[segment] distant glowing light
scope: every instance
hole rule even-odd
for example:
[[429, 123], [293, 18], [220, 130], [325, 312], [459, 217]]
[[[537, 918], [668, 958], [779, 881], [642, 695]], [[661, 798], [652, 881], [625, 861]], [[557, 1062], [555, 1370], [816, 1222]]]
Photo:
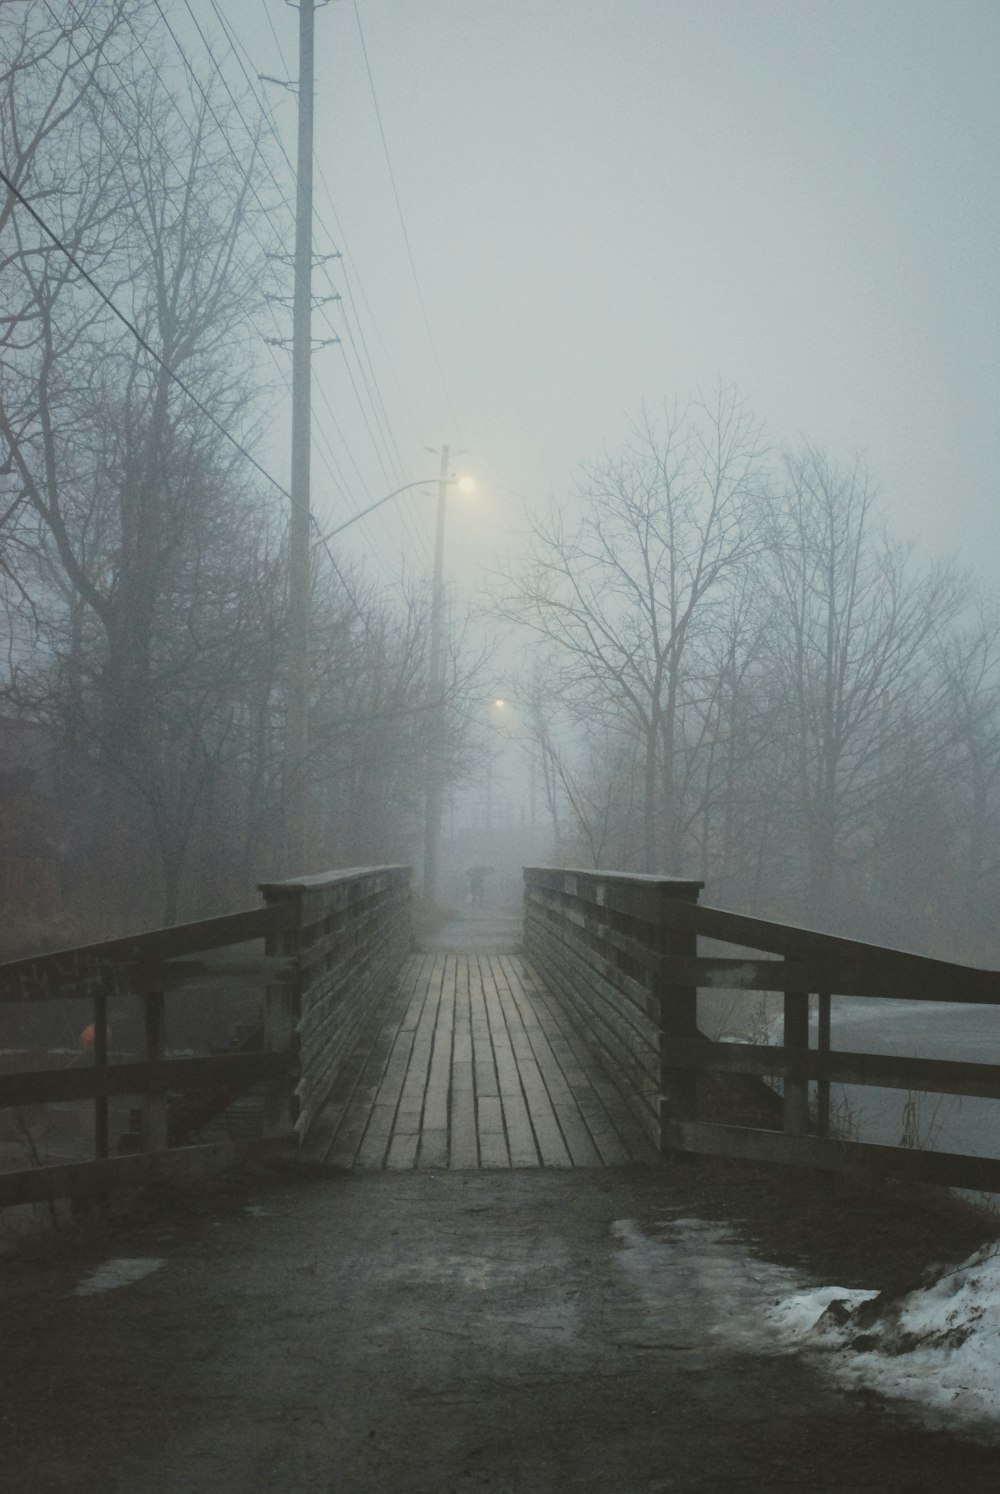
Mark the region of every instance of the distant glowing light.
[[475, 481], [472, 477], [466, 475], [459, 478], [458, 486], [460, 491], [467, 494], [473, 492], [476, 486]]
[[498, 708], [503, 708], [506, 706], [506, 702], [503, 698], [498, 698], [494, 700], [494, 705]]

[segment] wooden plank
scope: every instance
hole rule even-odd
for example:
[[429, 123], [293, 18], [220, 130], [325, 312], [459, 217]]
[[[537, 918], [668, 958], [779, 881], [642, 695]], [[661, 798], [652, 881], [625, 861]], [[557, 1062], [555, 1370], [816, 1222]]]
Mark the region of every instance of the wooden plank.
[[248, 1087], [257, 1081], [291, 1073], [291, 1056], [287, 1054], [254, 1052], [218, 1056], [168, 1059], [150, 1063], [141, 1061], [111, 1064], [104, 1068], [93, 1066], [0, 1075], [0, 1108], [88, 1099], [96, 1096], [137, 1095], [149, 1091], [180, 1091], [212, 1087]]
[[[632, 1119], [620, 1093], [605, 1075], [598, 1058], [568, 1012], [545, 992], [535, 988], [534, 1000], [539, 1010], [550, 1012], [550, 1030], [559, 1033], [559, 1057], [575, 1102], [601, 1162], [605, 1165], [617, 1165], [635, 1154], [649, 1160], [655, 1153], [640, 1125]], [[623, 1137], [631, 1137], [631, 1144], [625, 1144]]]
[[290, 926], [288, 909], [264, 907], [187, 924], [63, 950], [0, 964], [0, 1003], [60, 999], [70, 995], [75, 985], [101, 979], [102, 967], [125, 967], [116, 974], [127, 978], [129, 965], [146, 966], [179, 956], [269, 937]]
[[814, 992], [826, 990], [836, 995], [960, 1004], [997, 1004], [1000, 1000], [1000, 978], [990, 971], [972, 971], [973, 980], [969, 981], [969, 967], [953, 966], [928, 971], [905, 963], [922, 957], [900, 954], [901, 963], [883, 956], [849, 962], [842, 958], [741, 958], [701, 957], [693, 961], [664, 960], [662, 969], [674, 979], [692, 981], [705, 989], [745, 990], [751, 992], [793, 990]]
[[682, 1055], [685, 1063], [696, 1069], [731, 1072], [784, 1078], [798, 1068], [806, 1078], [846, 1084], [916, 1090], [1000, 1100], [1000, 1065], [963, 1061], [905, 1057], [832, 1050], [826, 1055], [815, 1049], [792, 1055], [784, 1047], [735, 1043], [712, 1043], [707, 1041], [684, 1050]]
[[600, 1166], [600, 1157], [565, 1076], [556, 1049], [562, 1034], [545, 1023], [545, 1013], [538, 1011], [539, 1027], [529, 1034], [539, 1074], [572, 1164], [576, 1166]]
[[419, 1141], [419, 1155], [417, 1165], [421, 1168], [447, 1168], [449, 1159], [448, 1132], [447, 1128], [442, 1130], [422, 1130]]
[[455, 1032], [453, 1039], [449, 1112], [449, 1167], [453, 1169], [476, 1169], [480, 1163], [476, 1122], [476, 1107], [474, 1053], [472, 1031], [471, 982], [470, 962], [466, 955], [460, 954], [455, 959]]
[[396, 1132], [391, 1139], [385, 1166], [391, 1170], [403, 1170], [415, 1168], [416, 1163], [419, 1138], [419, 1128], [415, 1133], [403, 1135]]
[[812, 1136], [790, 1136], [779, 1132], [698, 1122], [664, 1122], [664, 1149], [750, 1161], [846, 1172], [858, 1171], [906, 1180], [981, 1191], [1000, 1192], [1000, 1159], [878, 1145], [870, 1143], [840, 1141]]
[[[620, 1160], [619, 1142], [624, 1145], [629, 1157], [637, 1157], [647, 1160], [655, 1154], [654, 1141], [658, 1133], [658, 1111], [654, 1114], [651, 1107], [647, 1117], [639, 1119], [629, 1101], [631, 1097], [609, 1073], [603, 1051], [599, 1056], [570, 1016], [565, 1028], [583, 1067], [588, 1074], [597, 1104], [611, 1122], [610, 1129], [602, 1122], [598, 1132], [588, 1119], [590, 1129], [601, 1155], [609, 1165]], [[539, 1010], [545, 1010], [552, 1000], [551, 994], [535, 974], [529, 962], [518, 962], [518, 978]]]
[[595, 1047], [613, 1054], [618, 1065], [635, 1074], [635, 1082], [641, 1087], [644, 1072], [651, 1087], [659, 1087], [659, 1025], [641, 1016], [623, 1000], [619, 991], [607, 983], [589, 966], [566, 949], [554, 950], [547, 946], [535, 945], [531, 958], [543, 975], [547, 986], [556, 991], [571, 1005], [579, 1022], [591, 1032]]
[[559, 967], [536, 949], [533, 959], [546, 988], [569, 1005], [578, 1024], [588, 1030], [595, 1048], [599, 1049], [606, 1064], [621, 1078], [623, 1090], [648, 1111], [649, 1124], [654, 1127], [657, 1122], [659, 1093], [659, 1059], [655, 1049], [651, 1049], [643, 1060], [639, 1060], [634, 1052], [624, 1047], [601, 1021], [599, 1016], [586, 1001], [581, 1001], [581, 992], [586, 995], [586, 983], [582, 976], [577, 977], [572, 987], [562, 977]]
[[139, 1153], [105, 1158], [98, 1161], [62, 1164], [0, 1174], [0, 1207], [71, 1197], [82, 1197], [124, 1188], [140, 1187], [155, 1182], [191, 1179], [224, 1170], [260, 1148], [260, 1142], [220, 1142], [211, 1144], [171, 1149], [151, 1154]]
[[541, 1042], [543, 1037], [538, 1008], [521, 983], [521, 962], [514, 957], [501, 956], [501, 963], [506, 975], [510, 1001], [508, 1024], [512, 1046], [518, 1046], [518, 1070], [526, 1108], [539, 1159], [542, 1166], [567, 1167], [572, 1165], [572, 1160], [560, 1127], [535, 1054], [535, 1044]]
[[[595, 1052], [580, 1029], [568, 1020], [564, 1030], [578, 1062], [588, 1082], [590, 1094], [576, 1095], [591, 1133], [606, 1165], [618, 1165], [631, 1159], [650, 1160], [657, 1154], [649, 1132], [635, 1117], [626, 1097], [602, 1064], [602, 1055]], [[530, 969], [526, 966], [522, 976], [529, 990], [534, 986], [535, 1001], [546, 1001], [546, 993], [540, 989]]]
[[574, 869], [570, 871], [547, 868], [524, 868], [526, 904], [530, 904], [535, 897], [549, 895], [563, 900], [594, 904], [637, 921], [658, 924], [664, 903], [685, 898], [696, 898], [705, 883], [699, 880], [671, 878]]
[[473, 1170], [479, 1167], [478, 1134], [476, 1124], [476, 1103], [473, 1089], [461, 1091], [452, 1091], [449, 1118], [450, 1142], [449, 1167], [453, 1169]]
[[[581, 937], [564, 923], [551, 922], [538, 927], [529, 920], [525, 945], [526, 953], [530, 959], [539, 946], [546, 947], [560, 965], [575, 962], [600, 978], [601, 986], [614, 991], [616, 1008], [640, 1031], [658, 1021], [658, 1010], [653, 988], [653, 978], [659, 966], [660, 960], [652, 953], [638, 970], [624, 969], [619, 959], [609, 955], [596, 930]], [[656, 937], [652, 930], [648, 938]]]
[[382, 1168], [385, 1164], [392, 1134], [396, 1110], [396, 1106], [393, 1102], [385, 1103], [378, 1099], [371, 1109], [362, 1139], [358, 1149], [354, 1165], [363, 1168]]
[[[792, 959], [833, 960], [837, 965], [885, 973], [886, 980], [895, 973], [911, 975], [915, 988], [927, 992], [940, 981], [940, 993], [929, 999], [1000, 1003], [1000, 973], [939, 960], [890, 947], [871, 944], [701, 905], [693, 905], [678, 901], [665, 903], [663, 918], [668, 927], [688, 929], [707, 937], [775, 953]], [[947, 995], [961, 988], [962, 995]], [[828, 982], [823, 982], [823, 989], [830, 989]]]
[[373, 1103], [390, 1061], [396, 1040], [409, 1011], [414, 991], [419, 984], [427, 957], [420, 955], [406, 962], [378, 1008], [372, 1012], [354, 1053], [343, 1065], [337, 1080], [305, 1142], [306, 1153], [334, 1165], [349, 1167], [353, 1165]]
[[[363, 1087], [353, 1097], [326, 1158], [332, 1165], [382, 1167], [391, 1129], [391, 1120], [402, 1091], [420, 1012], [426, 997], [426, 965], [420, 965], [414, 972], [415, 979], [408, 996], [404, 992], [399, 1004], [394, 1004], [384, 1024], [379, 1041], [362, 1075]], [[382, 1102], [388, 1102], [391, 1119], [380, 1150], [378, 1146], [379, 1127], [369, 1132], [375, 1118], [375, 1108]]]

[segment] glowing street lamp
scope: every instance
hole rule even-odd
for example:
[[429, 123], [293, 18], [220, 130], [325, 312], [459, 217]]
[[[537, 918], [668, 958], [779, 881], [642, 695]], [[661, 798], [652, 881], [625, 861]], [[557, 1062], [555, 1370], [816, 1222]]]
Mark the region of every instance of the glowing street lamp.
[[[436, 894], [441, 812], [441, 773], [440, 769], [443, 675], [443, 657], [442, 653], [444, 542], [447, 489], [453, 485], [466, 494], [475, 490], [475, 481], [468, 475], [459, 476], [448, 473], [449, 450], [446, 445], [441, 451], [441, 466], [438, 478], [438, 500], [431, 616], [428, 679], [429, 731], [431, 738], [425, 787], [425, 817], [423, 893], [430, 902]], [[319, 537], [315, 542], [324, 544], [403, 492], [424, 487], [433, 479], [421, 479], [400, 486]]]
[[422, 479], [407, 483], [392, 491], [316, 539], [313, 543], [322, 544], [366, 517], [371, 513], [402, 493], [412, 489], [425, 487], [431, 482], [436, 481], [445, 486], [457, 485], [460, 491], [467, 493], [474, 491], [475, 487], [474, 479], [467, 475], [459, 476], [451, 475], [438, 478]]

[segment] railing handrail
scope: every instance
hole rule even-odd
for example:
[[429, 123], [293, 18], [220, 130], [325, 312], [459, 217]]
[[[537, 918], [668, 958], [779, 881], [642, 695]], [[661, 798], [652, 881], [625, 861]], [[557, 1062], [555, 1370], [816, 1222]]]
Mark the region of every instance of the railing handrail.
[[[262, 1124], [265, 1141], [290, 1142], [315, 1113], [350, 1021], [322, 1006], [331, 989], [349, 1006], [357, 992], [380, 992], [394, 957], [409, 941], [409, 867], [381, 866], [341, 870], [261, 885], [266, 905], [212, 918], [26, 957], [0, 965], [0, 1005], [69, 998], [93, 1001], [93, 1063], [82, 1069], [24, 1071], [0, 1077], [0, 1105], [42, 1104], [67, 1099], [94, 1100], [96, 1159], [0, 1174], [0, 1205], [86, 1193], [141, 1179], [198, 1175], [236, 1161], [248, 1143], [172, 1144], [186, 1133], [174, 1109], [168, 1114], [167, 1095], [196, 1095], [195, 1110], [201, 1121], [220, 1111], [240, 1092], [261, 1083], [264, 1087]], [[265, 986], [258, 1040], [264, 1050], [191, 1057], [168, 1057], [165, 1050], [165, 999], [186, 983], [226, 971], [228, 964], [179, 958], [259, 940], [266, 941], [261, 962], [236, 961], [235, 974], [262, 976]], [[108, 1063], [108, 1011], [112, 997], [141, 1002], [144, 1028], [143, 1056], [136, 1061]], [[142, 1155], [109, 1156], [108, 1099], [133, 1093], [142, 1097]], [[303, 1070], [307, 1056], [325, 1063], [319, 1079]]]
[[79, 977], [81, 970], [104, 964], [112, 965], [153, 964], [192, 954], [266, 938], [292, 926], [295, 914], [287, 906], [274, 904], [207, 919], [20, 958], [0, 964], [0, 1004], [60, 998], [66, 993], [61, 989], [60, 975], [65, 983]]
[[[661, 1149], [827, 1168], [872, 1167], [923, 1180], [1000, 1192], [1000, 1159], [844, 1140], [829, 1136], [830, 1082], [922, 1090], [988, 1098], [1000, 1097], [1000, 1064], [835, 1051], [829, 1039], [832, 996], [1000, 1006], [1000, 973], [697, 903], [698, 882], [632, 876], [550, 868], [526, 868], [526, 948], [562, 986], [560, 963], [572, 973], [569, 999], [577, 1003], [592, 1030], [607, 1033], [617, 1070], [634, 1088], [641, 1116], [656, 1117]], [[783, 1038], [780, 1046], [710, 1040], [697, 1028], [697, 991], [710, 988], [784, 993]], [[782, 1079], [779, 1123], [736, 1124], [701, 1119], [698, 1078], [716, 1079], [728, 1076], [756, 1084], [767, 1075]], [[698, 936], [765, 954], [698, 955]], [[810, 996], [817, 997], [817, 1047], [810, 1047]], [[811, 1129], [809, 1083], [816, 1084], [816, 1132]], [[671, 896], [670, 882], [685, 892]]]

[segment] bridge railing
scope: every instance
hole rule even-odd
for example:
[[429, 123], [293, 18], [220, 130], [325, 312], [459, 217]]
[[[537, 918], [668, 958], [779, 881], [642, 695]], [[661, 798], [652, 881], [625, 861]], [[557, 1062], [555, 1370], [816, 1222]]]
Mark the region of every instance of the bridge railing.
[[[1000, 1100], [1000, 1063], [839, 1051], [831, 1049], [831, 1002], [837, 997], [1000, 1006], [1000, 974], [698, 904], [701, 883], [596, 872], [533, 868], [525, 870], [525, 952], [604, 1055], [608, 1067], [620, 1080], [659, 1149], [838, 1170], [856, 1170], [983, 1191], [1000, 1191], [1000, 1158], [857, 1141], [830, 1134], [830, 1086], [836, 1083]], [[782, 995], [780, 1043], [712, 1041], [697, 1027], [698, 989]], [[780, 1109], [774, 1129], [705, 1118], [705, 1079], [780, 1080]], [[736, 947], [738, 955], [698, 955], [698, 938]], [[816, 1008], [815, 1046], [811, 1046], [813, 1000]]]
[[524, 949], [528, 958], [599, 1052], [644, 1129], [658, 1147], [661, 1141], [661, 1097], [668, 1088], [678, 1100], [688, 1081], [688, 1072], [668, 1067], [668, 1052], [698, 1030], [695, 987], [667, 989], [659, 974], [660, 959], [666, 956], [694, 955], [695, 937], [686, 930], [670, 930], [665, 918], [671, 903], [695, 904], [703, 882], [602, 872], [525, 868]]
[[[168, 1097], [188, 1096], [188, 1119], [206, 1120], [248, 1089], [264, 1085], [262, 1131], [264, 1141], [300, 1139], [320, 1107], [361, 1024], [384, 992], [409, 945], [409, 867], [379, 867], [336, 872], [261, 886], [266, 905], [225, 916], [0, 964], [0, 1007], [83, 998], [92, 1016], [92, 1051], [85, 1066], [0, 1072], [0, 1115], [51, 1104], [86, 1101], [93, 1104], [93, 1158], [0, 1172], [0, 1206], [100, 1194], [157, 1180], [197, 1176], [229, 1166], [249, 1149], [246, 1141], [219, 1141], [195, 1145], [172, 1145]], [[259, 1025], [245, 1051], [199, 1056], [167, 1056], [166, 1004], [177, 991], [210, 985], [214, 977], [260, 992]], [[138, 1150], [110, 1155], [109, 1100], [117, 1096], [138, 1096], [142, 1110]], [[138, 1006], [142, 1029], [142, 1056], [121, 1058], [109, 1051], [109, 1003]]]
[[272, 1050], [288, 1049], [294, 1056], [297, 1079], [293, 1090], [273, 1091], [265, 1120], [269, 1135], [295, 1132], [301, 1140], [314, 1122], [362, 1028], [389, 987], [411, 944], [410, 867], [387, 866], [336, 873], [260, 885], [269, 911], [281, 910], [292, 919], [276, 938], [287, 960], [281, 977], [271, 990], [265, 1024], [265, 1043]]

